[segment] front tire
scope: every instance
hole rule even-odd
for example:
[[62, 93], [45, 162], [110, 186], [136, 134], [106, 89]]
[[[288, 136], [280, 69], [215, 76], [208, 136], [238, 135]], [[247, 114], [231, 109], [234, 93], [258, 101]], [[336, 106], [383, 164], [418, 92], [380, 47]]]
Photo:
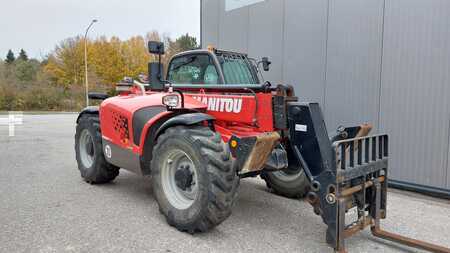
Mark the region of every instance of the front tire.
[[212, 131], [207, 127], [199, 126], [188, 127], [178, 126], [167, 129], [158, 139], [153, 154], [153, 158], [151, 163], [153, 191], [161, 212], [166, 218], [168, 224], [175, 227], [179, 230], [190, 233], [206, 231], [221, 223], [230, 216], [232, 207], [236, 199], [239, 182], [237, 174], [232, 167], [232, 161], [228, 147], [222, 140], [221, 135]]
[[119, 173], [119, 168], [107, 162], [104, 157], [102, 145], [102, 137], [100, 127], [100, 123], [98, 115], [82, 115], [76, 127], [75, 142], [76, 159], [81, 176], [87, 183], [96, 184], [106, 183], [115, 179]]

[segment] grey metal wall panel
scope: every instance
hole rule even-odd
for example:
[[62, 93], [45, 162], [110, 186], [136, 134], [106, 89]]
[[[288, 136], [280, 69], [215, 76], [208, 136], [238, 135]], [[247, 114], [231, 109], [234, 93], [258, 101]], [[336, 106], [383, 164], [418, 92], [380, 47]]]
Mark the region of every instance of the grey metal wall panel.
[[220, 6], [219, 33], [219, 40], [217, 44], [218, 48], [229, 50], [234, 50], [244, 52], [248, 52], [248, 38], [249, 16], [249, 6], [236, 9], [229, 11], [225, 11], [225, 1], [221, 0], [223, 1], [219, 1]]
[[283, 79], [285, 83], [294, 85], [296, 91], [296, 95], [303, 101], [314, 101], [322, 103], [325, 78], [326, 41], [327, 33], [327, 18], [328, 0], [285, 0], [284, 37], [279, 39], [284, 39], [284, 50]]
[[390, 174], [394, 179], [426, 185], [445, 188], [447, 184], [446, 180], [447, 170], [446, 166], [448, 151], [448, 124], [449, 106], [448, 102], [450, 90], [450, 0], [386, 0], [384, 33], [380, 125], [382, 130], [388, 132], [391, 137], [390, 145], [391, 149]]
[[201, 43], [203, 48], [205, 48], [209, 45], [217, 45], [219, 41], [219, 24], [220, 6], [219, 1], [215, 0], [201, 0]]
[[269, 0], [252, 5], [226, 12], [224, 0], [202, 0], [202, 39], [205, 47], [208, 41], [222, 48], [249, 52], [251, 56], [269, 55], [274, 63], [267, 79], [293, 84], [301, 101], [317, 101], [323, 104], [328, 127], [333, 128], [340, 124], [352, 124], [364, 121], [372, 122], [383, 132], [390, 133], [391, 157], [391, 177], [398, 180], [425, 185], [450, 189], [450, 99], [446, 98], [450, 95], [450, 0], [440, 0]]
[[340, 125], [353, 125], [365, 122], [373, 124], [376, 129], [378, 125], [381, 57], [383, 18], [383, 0], [341, 0], [337, 1], [330, 1], [328, 28], [327, 59], [324, 115], [329, 129], [335, 129]]
[[248, 41], [248, 54], [252, 57], [259, 59], [264, 56], [268, 56], [272, 64], [269, 72], [263, 72], [264, 78], [274, 83], [282, 83], [283, 49], [283, 39], [284, 0], [268, 0], [261, 3], [249, 6], [249, 18]]
[[[450, 189], [450, 113], [448, 116], [449, 121], [448, 134], [448, 139], [447, 150], [448, 148], [447, 161], [446, 168], [447, 180], [446, 189]], [[450, 108], [450, 101], [447, 101], [449, 105]]]

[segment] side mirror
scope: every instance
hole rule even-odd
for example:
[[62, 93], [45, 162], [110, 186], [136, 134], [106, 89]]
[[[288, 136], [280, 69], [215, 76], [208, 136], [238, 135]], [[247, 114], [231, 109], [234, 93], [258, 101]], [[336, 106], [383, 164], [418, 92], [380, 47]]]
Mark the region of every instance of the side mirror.
[[149, 82], [151, 90], [164, 90], [165, 86], [163, 80], [162, 82], [162, 78], [161, 73], [163, 73], [163, 64], [158, 62], [150, 62], [148, 66], [149, 73]]
[[148, 48], [150, 53], [153, 54], [163, 55], [164, 53], [164, 44], [163, 42], [153, 41], [149, 41], [148, 44]]
[[161, 57], [164, 53], [164, 44], [163, 42], [155, 41], [149, 41], [148, 44], [148, 48], [150, 53], [159, 55], [158, 56], [158, 62], [150, 62], [148, 66], [149, 81], [150, 87], [153, 90], [164, 90], [164, 82], [162, 81], [163, 65], [161, 62]]
[[268, 57], [264, 57], [262, 58], [263, 70], [265, 71], [269, 71], [270, 68], [269, 67], [271, 63], [271, 60], [270, 62]]

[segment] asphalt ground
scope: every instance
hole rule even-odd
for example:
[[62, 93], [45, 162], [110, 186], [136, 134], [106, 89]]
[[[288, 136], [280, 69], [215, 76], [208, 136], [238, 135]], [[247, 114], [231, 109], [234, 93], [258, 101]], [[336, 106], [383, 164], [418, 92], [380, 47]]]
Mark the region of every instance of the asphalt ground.
[[[8, 137], [8, 128], [0, 125], [0, 252], [321, 252], [333, 252], [325, 243], [325, 226], [309, 205], [301, 200], [294, 200], [274, 195], [267, 190], [263, 181], [257, 178], [242, 180], [237, 203], [230, 218], [210, 232], [192, 235], [180, 232], [166, 224], [164, 217], [160, 214], [153, 196], [149, 179], [123, 171], [113, 183], [102, 185], [89, 185], [81, 179], [75, 162], [74, 145], [75, 114], [42, 115], [24, 115], [23, 125], [16, 126], [16, 137]], [[381, 223], [388, 230], [450, 247], [450, 201], [390, 189], [388, 196], [388, 218]], [[367, 230], [347, 240], [348, 252], [423, 252], [374, 238]]]

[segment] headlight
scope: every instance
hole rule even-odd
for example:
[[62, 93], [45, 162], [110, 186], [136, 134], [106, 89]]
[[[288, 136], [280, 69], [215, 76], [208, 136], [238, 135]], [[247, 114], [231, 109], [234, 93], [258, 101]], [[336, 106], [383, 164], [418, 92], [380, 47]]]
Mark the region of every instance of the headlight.
[[179, 102], [179, 96], [174, 94], [169, 94], [171, 95], [167, 95], [162, 98], [162, 103], [167, 106], [173, 108], [178, 106]]

